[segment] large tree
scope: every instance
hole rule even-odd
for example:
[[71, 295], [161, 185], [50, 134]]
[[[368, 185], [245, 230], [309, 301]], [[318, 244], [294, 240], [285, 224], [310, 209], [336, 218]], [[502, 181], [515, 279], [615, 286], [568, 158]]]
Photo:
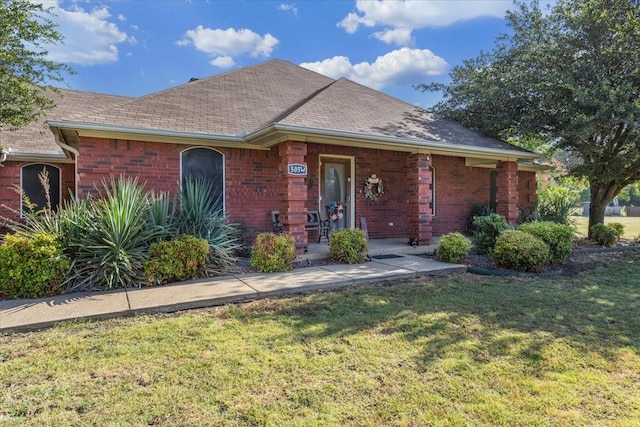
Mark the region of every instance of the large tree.
[[62, 36], [57, 30], [57, 26], [51, 19], [52, 15], [50, 10], [28, 0], [1, 0], [0, 5], [0, 130], [18, 129], [36, 120], [55, 105], [50, 98], [51, 92], [57, 90], [50, 84], [63, 81], [63, 73], [71, 71], [67, 66], [47, 59], [46, 46], [62, 42]]
[[549, 147], [565, 150], [574, 161], [570, 169], [571, 174], [588, 178], [591, 191], [589, 226], [603, 222], [606, 205], [626, 186], [640, 179], [640, 0], [559, 0], [550, 8], [542, 11], [538, 2], [515, 3], [514, 11], [507, 13], [508, 32], [497, 39], [493, 49], [452, 69], [451, 84], [421, 84], [420, 90], [442, 91], [444, 99], [433, 108], [436, 112], [493, 136], [518, 141], [543, 141]]

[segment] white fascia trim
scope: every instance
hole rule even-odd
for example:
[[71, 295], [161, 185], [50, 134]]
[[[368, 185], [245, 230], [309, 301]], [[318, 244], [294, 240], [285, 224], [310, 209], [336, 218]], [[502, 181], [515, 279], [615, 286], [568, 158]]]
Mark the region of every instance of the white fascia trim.
[[143, 136], [158, 137], [167, 137], [181, 139], [193, 139], [203, 141], [218, 141], [240, 143], [246, 142], [245, 138], [227, 135], [210, 134], [191, 132], [175, 131], [128, 127], [111, 125], [95, 124], [83, 122], [63, 121], [48, 120], [46, 123], [51, 127], [62, 129], [81, 130], [99, 132], [105, 132], [123, 134], [131, 134]]
[[39, 161], [48, 162], [67, 163], [71, 163], [74, 161], [68, 158], [64, 153], [59, 154], [45, 153], [39, 153], [23, 152], [12, 150], [8, 154], [6, 160], [13, 161], [24, 161], [35, 162]]
[[417, 141], [415, 139], [377, 136], [353, 132], [349, 132], [280, 124], [276, 123], [246, 136], [248, 140], [258, 139], [272, 131], [277, 131], [294, 133], [302, 135], [332, 137], [338, 139], [364, 140], [383, 145], [388, 144], [393, 145], [387, 149], [403, 147], [418, 152], [424, 152], [428, 154], [431, 151], [435, 151], [466, 156], [473, 154], [489, 156], [498, 156], [515, 160], [522, 159], [538, 159], [544, 157], [540, 154], [523, 151], [516, 151], [456, 145], [427, 140]]

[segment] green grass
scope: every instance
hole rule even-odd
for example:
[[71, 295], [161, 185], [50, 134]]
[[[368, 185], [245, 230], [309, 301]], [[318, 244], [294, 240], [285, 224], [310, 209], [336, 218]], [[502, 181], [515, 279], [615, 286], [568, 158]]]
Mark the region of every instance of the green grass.
[[569, 279], [496, 278], [464, 276], [406, 281], [390, 286], [371, 286], [173, 314], [66, 324], [50, 330], [0, 337], [0, 424], [4, 426], [108, 425], [342, 426], [427, 426], [549, 426], [554, 425], [637, 426], [640, 415], [640, 257]]
[[[605, 217], [605, 224], [616, 222], [623, 224], [625, 226], [623, 238], [633, 239], [640, 236], [640, 217], [627, 217], [621, 216], [619, 217]], [[578, 235], [584, 237], [587, 235], [588, 217], [580, 216], [572, 216], [571, 218], [577, 230]]]

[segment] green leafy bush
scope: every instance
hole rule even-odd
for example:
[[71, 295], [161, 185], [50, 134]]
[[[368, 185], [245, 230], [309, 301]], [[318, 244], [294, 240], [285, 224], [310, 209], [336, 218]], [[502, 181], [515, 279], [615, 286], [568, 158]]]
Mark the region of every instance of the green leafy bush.
[[607, 225], [603, 224], [596, 224], [590, 228], [591, 234], [591, 239], [599, 245], [608, 247], [612, 246], [615, 242], [621, 238], [624, 232], [624, 226], [619, 223], [612, 223]]
[[342, 263], [351, 264], [355, 264], [364, 262], [366, 253], [368, 252], [368, 245], [364, 231], [360, 229], [342, 229], [331, 232], [329, 240], [329, 254], [331, 259]]
[[525, 223], [519, 226], [518, 230], [526, 232], [540, 239], [548, 245], [550, 249], [550, 260], [553, 262], [561, 262], [573, 251], [573, 243], [575, 235], [574, 230], [571, 226], [547, 221], [541, 221], [539, 222], [533, 222]]
[[500, 234], [496, 241], [492, 256], [499, 265], [506, 268], [521, 271], [539, 272], [550, 259], [550, 253], [549, 246], [540, 239], [524, 231], [508, 230]]
[[581, 196], [580, 190], [571, 185], [565, 185], [550, 183], [539, 189], [535, 206], [537, 219], [544, 221], [549, 221], [562, 224], [571, 225], [571, 213], [575, 206], [579, 203]]
[[205, 269], [210, 251], [208, 242], [204, 239], [188, 235], [181, 235], [173, 240], [156, 242], [152, 243], [149, 248], [149, 258], [144, 264], [144, 270], [149, 284], [163, 284], [171, 282], [193, 279], [201, 275]]
[[500, 234], [504, 231], [512, 229], [504, 216], [496, 214], [491, 214], [486, 216], [480, 216], [474, 217], [473, 224], [473, 232], [472, 241], [478, 253], [490, 253], [496, 242], [496, 240]]
[[293, 236], [288, 234], [260, 233], [256, 238], [251, 253], [251, 267], [262, 272], [275, 272], [288, 271], [292, 269], [292, 264], [296, 257], [295, 250], [295, 242]]
[[444, 262], [455, 263], [461, 263], [467, 255], [470, 244], [466, 237], [460, 233], [456, 232], [447, 234], [441, 237], [437, 250], [437, 259]]
[[0, 247], [0, 298], [35, 298], [53, 296], [61, 293], [64, 289], [62, 284], [71, 264], [70, 260], [63, 255], [60, 244], [53, 235], [38, 233], [30, 237], [9, 234], [5, 236], [4, 242]]

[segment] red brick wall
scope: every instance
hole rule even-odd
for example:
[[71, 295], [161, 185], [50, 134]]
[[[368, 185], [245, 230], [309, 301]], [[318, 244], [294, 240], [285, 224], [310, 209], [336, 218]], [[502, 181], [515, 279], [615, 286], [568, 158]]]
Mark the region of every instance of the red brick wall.
[[460, 157], [448, 157], [435, 155], [433, 159], [433, 166], [435, 170], [435, 191], [436, 197], [435, 214], [432, 219], [433, 225], [433, 234], [437, 236], [456, 231], [465, 231], [474, 205], [488, 203], [490, 196], [490, 174], [492, 169], [465, 166], [465, 159]]
[[519, 197], [518, 202], [518, 206], [524, 208], [531, 209], [535, 203], [537, 192], [537, 187], [536, 172], [520, 171], [518, 174], [518, 191]]
[[[137, 176], [141, 182], [145, 183], [147, 190], [152, 188], [158, 191], [167, 191], [174, 195], [178, 187], [180, 176], [180, 152], [193, 147], [188, 145], [115, 140], [95, 138], [82, 138], [80, 145], [80, 155], [78, 159], [78, 169], [80, 176], [79, 194], [84, 195], [94, 190], [94, 185], [99, 185], [103, 179], [120, 175]], [[225, 158], [225, 178], [226, 182], [225, 203], [230, 222], [238, 223], [242, 228], [248, 241], [252, 241], [257, 233], [271, 230], [270, 211], [279, 209], [282, 205], [282, 185], [277, 171], [279, 159], [277, 147], [269, 151], [248, 150], [212, 147], [223, 154]]]
[[[20, 196], [12, 187], [13, 185], [20, 186], [20, 170], [22, 166], [42, 162], [23, 162], [5, 161], [0, 168], [0, 216], [9, 218], [15, 220], [19, 219], [19, 215], [14, 212], [20, 210], [21, 203]], [[74, 165], [70, 163], [66, 163], [62, 164], [49, 162], [44, 163], [58, 167], [61, 171], [61, 194], [62, 200], [68, 200], [71, 194], [75, 193]]]
[[[359, 226], [361, 217], [366, 217], [370, 238], [408, 237], [407, 202], [407, 153], [308, 143], [305, 159], [309, 172], [306, 182], [307, 196], [304, 209], [318, 209], [319, 173], [319, 155], [355, 156], [355, 195], [355, 225]], [[180, 170], [180, 153], [192, 146], [82, 137], [80, 143], [80, 155], [78, 159], [79, 195], [84, 196], [105, 178], [122, 174], [136, 176], [150, 188], [175, 194], [178, 185]], [[260, 232], [271, 230], [270, 210], [282, 210], [284, 202], [283, 176], [286, 172], [280, 158], [278, 146], [264, 151], [226, 148], [217, 148], [225, 156], [226, 204], [229, 220], [241, 224], [249, 242]], [[437, 236], [452, 231], [465, 229], [473, 205], [489, 201], [491, 169], [466, 167], [464, 158], [433, 156], [432, 161], [435, 172], [436, 211], [433, 219], [433, 234]], [[26, 163], [6, 162], [0, 170], [0, 202], [19, 208], [19, 198], [6, 186], [19, 182], [19, 167]], [[362, 190], [365, 179], [374, 173], [384, 181], [385, 193], [378, 204], [370, 204], [365, 200]], [[525, 190], [535, 192], [535, 174], [531, 172], [519, 172], [519, 204], [532, 203]], [[73, 164], [62, 165], [63, 195], [74, 189]]]

